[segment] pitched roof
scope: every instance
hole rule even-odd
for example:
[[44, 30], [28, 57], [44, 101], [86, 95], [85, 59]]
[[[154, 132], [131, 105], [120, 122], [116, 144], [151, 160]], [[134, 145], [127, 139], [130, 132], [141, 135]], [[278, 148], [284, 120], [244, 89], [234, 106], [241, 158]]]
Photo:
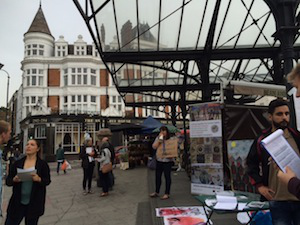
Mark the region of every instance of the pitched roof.
[[46, 20], [43, 12], [41, 6], [40, 6], [31, 25], [29, 29], [25, 34], [27, 33], [34, 32], [38, 32], [45, 33], [51, 36], [52, 36], [50, 31]]

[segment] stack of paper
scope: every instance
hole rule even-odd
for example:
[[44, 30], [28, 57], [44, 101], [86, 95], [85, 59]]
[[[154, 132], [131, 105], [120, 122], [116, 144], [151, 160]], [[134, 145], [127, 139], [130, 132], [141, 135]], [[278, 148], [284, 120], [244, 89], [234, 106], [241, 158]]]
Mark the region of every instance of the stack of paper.
[[32, 168], [25, 169], [17, 168], [17, 175], [21, 181], [28, 181], [32, 180], [32, 174], [35, 174], [36, 172], [36, 171], [35, 167], [30, 167]]
[[237, 205], [237, 198], [233, 196], [226, 196], [218, 195], [216, 196], [217, 200], [217, 204], [213, 207], [216, 209], [232, 210], [236, 209]]

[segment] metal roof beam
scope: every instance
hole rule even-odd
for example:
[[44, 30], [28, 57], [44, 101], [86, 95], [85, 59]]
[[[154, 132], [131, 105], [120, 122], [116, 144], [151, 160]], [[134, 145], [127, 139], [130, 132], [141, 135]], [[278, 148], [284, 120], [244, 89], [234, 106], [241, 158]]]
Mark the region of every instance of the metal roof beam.
[[[133, 63], [147, 61], [158, 61], [181, 60], [200, 60], [206, 57], [205, 50], [187, 50], [185, 51], [172, 51], [148, 52], [150, 51], [144, 52], [103, 52], [104, 60], [108, 63]], [[249, 48], [227, 49], [216, 49], [212, 50], [211, 60], [221, 60], [244, 59], [251, 59], [272, 58], [276, 56], [280, 51], [279, 47], [270, 48], [266, 47], [260, 48]]]
[[[126, 87], [119, 86], [119, 90], [120, 92], [133, 93], [149, 92], [154, 91], [152, 92], [167, 91], [171, 91], [169, 92], [177, 91], [181, 91], [183, 87], [182, 85], [157, 85], [155, 86], [124, 86]], [[186, 85], [185, 91], [192, 91], [201, 90], [205, 87], [211, 90], [219, 90], [220, 88], [220, 84], [216, 83], [215, 84], [203, 85], [204, 84], [190, 85]]]

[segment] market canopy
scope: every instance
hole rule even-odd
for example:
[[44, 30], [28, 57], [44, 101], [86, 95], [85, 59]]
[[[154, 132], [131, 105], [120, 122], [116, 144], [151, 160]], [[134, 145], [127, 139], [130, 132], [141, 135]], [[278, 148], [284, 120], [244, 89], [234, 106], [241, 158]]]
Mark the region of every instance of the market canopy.
[[141, 133], [145, 134], [149, 134], [153, 132], [154, 129], [159, 128], [162, 126], [163, 126], [163, 124], [151, 116], [149, 116], [143, 121], [144, 122], [140, 125], [144, 127], [141, 129]]
[[[223, 97], [221, 85], [229, 81], [239, 81], [274, 84], [285, 84], [284, 77], [291, 69], [300, 56], [299, 37], [299, 1], [295, 0], [284, 1], [280, 0], [169, 0], [101, 0], [85, 1], [73, 0], [86, 23], [101, 57], [116, 86], [126, 105], [134, 111], [136, 107], [143, 107], [169, 113], [173, 121], [181, 115], [185, 118], [188, 104], [219, 100]], [[258, 96], [235, 94], [229, 86], [225, 91], [225, 102], [244, 104], [256, 100]]]
[[[172, 125], [161, 125], [167, 127], [167, 128], [170, 133], [175, 133], [180, 132], [180, 130], [174, 126]], [[160, 127], [157, 128], [152, 131], [154, 133], [158, 133], [160, 131]]]

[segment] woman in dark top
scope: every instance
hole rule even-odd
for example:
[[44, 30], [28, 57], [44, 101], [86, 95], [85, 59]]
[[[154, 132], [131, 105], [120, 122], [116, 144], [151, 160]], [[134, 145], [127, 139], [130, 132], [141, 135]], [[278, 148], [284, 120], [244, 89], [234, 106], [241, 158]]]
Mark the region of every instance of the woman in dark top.
[[[26, 156], [15, 162], [11, 168], [7, 177], [6, 182], [7, 186], [13, 186], [13, 190], [11, 198], [8, 205], [7, 214], [5, 225], [19, 225], [25, 216], [25, 225], [34, 225], [38, 224], [39, 217], [44, 214], [45, 206], [46, 190], [46, 186], [50, 184], [51, 180], [49, 167], [47, 163], [39, 157], [38, 153], [40, 150], [40, 143], [36, 140], [32, 139], [27, 142], [26, 148]], [[17, 174], [17, 169], [30, 169], [33, 171], [31, 175], [31, 179], [25, 180], [20, 179]]]
[[[83, 188], [83, 195], [92, 194], [93, 192], [91, 189], [92, 184], [92, 180], [95, 163], [96, 151], [94, 147], [93, 146], [93, 141], [91, 138], [87, 138], [85, 142], [86, 147], [82, 149], [79, 156], [82, 161], [83, 175], [83, 184], [82, 182]], [[88, 184], [88, 190], [87, 192], [86, 187]]]

